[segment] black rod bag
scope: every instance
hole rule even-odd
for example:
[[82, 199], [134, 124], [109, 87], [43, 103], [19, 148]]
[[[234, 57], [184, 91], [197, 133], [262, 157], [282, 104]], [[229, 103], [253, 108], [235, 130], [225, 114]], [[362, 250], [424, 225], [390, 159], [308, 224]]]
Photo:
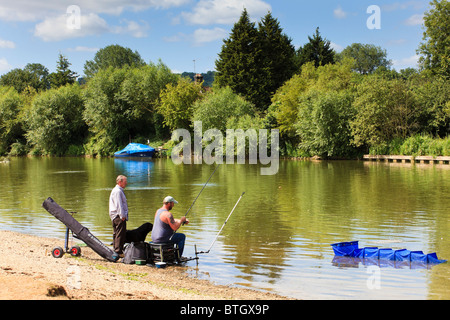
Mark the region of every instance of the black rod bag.
[[117, 254], [103, 243], [90, 232], [88, 228], [87, 228], [82, 225], [65, 210], [60, 206], [50, 197], [44, 201], [42, 205], [48, 212], [54, 216], [64, 224], [81, 240], [94, 251], [102, 257], [112, 262], [116, 262], [119, 258], [119, 255]]

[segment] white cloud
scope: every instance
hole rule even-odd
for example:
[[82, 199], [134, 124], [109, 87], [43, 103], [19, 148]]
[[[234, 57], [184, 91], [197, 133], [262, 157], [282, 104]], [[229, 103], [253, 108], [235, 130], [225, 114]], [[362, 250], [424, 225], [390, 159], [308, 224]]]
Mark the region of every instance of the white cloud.
[[79, 28], [72, 27], [71, 22], [66, 15], [59, 15], [61, 16], [46, 19], [42, 22], [36, 25], [34, 35], [46, 41], [58, 41], [68, 39], [88, 36], [102, 34], [108, 32], [110, 29], [106, 21], [97, 15], [92, 13], [87, 15], [81, 15], [79, 23]]
[[53, 18], [49, 18], [38, 24], [35, 27], [34, 35], [47, 42], [54, 41], [59, 41], [69, 39], [96, 35], [100, 35], [106, 33], [127, 34], [133, 37], [140, 38], [147, 36], [148, 25], [145, 23], [140, 24], [134, 21], [126, 20], [121, 21], [122, 25], [116, 26], [109, 26], [105, 20], [96, 14], [91, 13], [86, 15], [81, 15], [78, 23], [74, 24], [73, 20], [67, 15], [62, 15]]
[[342, 6], [338, 6], [333, 12], [334, 16], [338, 19], [345, 19], [348, 15], [348, 13], [344, 11], [341, 7]]
[[184, 41], [192, 43], [195, 46], [199, 46], [211, 42], [223, 39], [227, 37], [228, 33], [227, 30], [217, 27], [213, 29], [208, 29], [200, 28], [196, 30], [191, 34], [187, 34], [180, 32], [175, 35], [169, 37], [165, 37], [163, 41], [170, 42], [177, 42]]
[[382, 5], [382, 10], [384, 11], [388, 11], [405, 10], [411, 8], [414, 10], [419, 10], [423, 8], [423, 7], [427, 5], [427, 1], [413, 0], [409, 0], [411, 1], [401, 2], [396, 2], [388, 4]]
[[177, 74], [181, 74], [184, 72], [179, 70], [180, 69], [172, 69], [171, 67], [171, 72]]
[[392, 62], [392, 66], [396, 69], [398, 70], [403, 69], [410, 67], [417, 67], [418, 63], [419, 57], [418, 55], [415, 55], [410, 57], [399, 59], [400, 60], [393, 59]]
[[78, 46], [74, 47], [76, 48], [68, 48], [67, 51], [71, 52], [75, 51], [76, 52], [96, 52], [100, 49], [98, 48], [94, 47]]
[[[141, 38], [147, 36], [148, 24], [134, 21], [124, 20], [117, 26], [109, 26], [104, 19], [99, 15], [114, 15], [118, 16], [125, 11], [142, 11], [150, 9], [167, 9], [173, 7], [177, 7], [192, 1], [190, 0], [130, 0], [126, 1], [120, 0], [77, 0], [75, 6], [79, 11], [72, 14], [66, 12], [71, 6], [71, 1], [51, 0], [44, 1], [28, 0], [16, 0], [12, 1], [0, 0], [0, 20], [8, 21], [35, 22], [34, 35], [46, 41], [58, 41], [62, 40], [106, 33], [128, 34], [134, 37]], [[75, 17], [81, 19], [81, 28], [68, 28], [66, 19]]]
[[183, 12], [181, 15], [185, 21], [191, 24], [199, 25], [220, 24], [231, 25], [237, 21], [245, 8], [251, 17], [262, 16], [271, 10], [271, 5], [261, 0], [200, 0], [191, 12]]
[[7, 72], [11, 70], [12, 68], [12, 67], [7, 61], [5, 58], [0, 58], [0, 74], [6, 73]]
[[333, 42], [330, 42], [330, 45], [332, 49], [334, 49], [335, 52], [341, 52], [344, 48], [344, 47], [340, 45]]
[[402, 39], [389, 40], [387, 43], [387, 45], [390, 45], [397, 46], [406, 44], [408, 42], [407, 40], [402, 38]]
[[228, 33], [225, 29], [219, 28], [217, 27], [213, 29], [205, 29], [201, 28], [194, 31], [193, 37], [194, 43], [198, 45], [223, 39], [227, 37]]
[[0, 39], [0, 48], [4, 48], [11, 49], [15, 48], [15, 43], [11, 41], [7, 40], [4, 40]]
[[139, 23], [135, 21], [123, 20], [123, 22], [127, 25], [125, 26], [121, 26], [113, 27], [112, 30], [113, 33], [124, 34], [128, 34], [136, 38], [142, 38], [147, 36], [148, 25], [146, 22], [142, 22], [142, 24], [139, 24]]
[[188, 37], [183, 33], [180, 32], [175, 35], [168, 37], [163, 37], [163, 40], [166, 42], [179, 42], [184, 40]]
[[[0, 0], [0, 20], [11, 21], [30, 21], [34, 22], [53, 17], [65, 14], [68, 7], [72, 4], [70, 1], [52, 0], [41, 1], [33, 0], [14, 0], [14, 1]], [[104, 13], [107, 14], [119, 15], [125, 11], [143, 11], [151, 8], [160, 9], [165, 9], [173, 7], [178, 7], [191, 1], [189, 0], [129, 0], [125, 1], [121, 0], [77, 0], [76, 4], [80, 9], [82, 14], [87, 14], [91, 13], [100, 14]]]
[[0, 1], [0, 20], [11, 21], [37, 21], [38, 19], [43, 17], [46, 13], [54, 11], [57, 7], [61, 8], [60, 2], [54, 1], [46, 1], [46, 2], [27, 0], [17, 0], [13, 1]]
[[424, 14], [415, 14], [413, 15], [404, 21], [404, 24], [408, 26], [422, 25], [423, 23]]

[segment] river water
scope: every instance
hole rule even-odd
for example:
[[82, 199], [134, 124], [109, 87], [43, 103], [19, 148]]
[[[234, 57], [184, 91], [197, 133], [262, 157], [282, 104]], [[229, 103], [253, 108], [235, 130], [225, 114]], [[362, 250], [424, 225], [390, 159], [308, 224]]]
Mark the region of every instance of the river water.
[[[206, 252], [241, 194], [245, 194], [209, 253], [200, 255], [198, 266], [194, 260], [187, 263], [187, 272], [192, 276], [222, 284], [247, 287], [302, 299], [450, 299], [450, 264], [446, 263], [433, 266], [413, 265], [395, 265], [364, 260], [336, 261], [330, 243], [358, 240], [360, 247], [375, 246], [382, 248], [421, 250], [425, 253], [436, 252], [440, 259], [450, 260], [450, 166], [367, 162], [359, 161], [301, 161], [281, 160], [278, 174], [268, 176], [260, 175], [260, 165], [240, 164], [221, 164], [189, 213], [190, 224], [179, 230], [188, 236], [184, 256], [194, 256], [194, 246]], [[112, 229], [108, 214], [108, 199], [118, 173], [129, 177], [126, 192], [130, 213], [129, 230], [147, 221], [151, 222], [164, 197], [171, 194], [179, 203], [172, 211], [176, 219], [184, 215], [214, 170], [216, 165], [174, 165], [170, 159], [156, 159], [149, 161], [117, 159], [61, 158], [14, 158], [8, 163], [0, 164], [1, 191], [0, 196], [0, 228], [41, 236], [64, 239], [66, 227], [42, 208], [42, 202], [50, 196], [66, 210], [76, 212], [75, 218], [106, 244], [112, 243]]]

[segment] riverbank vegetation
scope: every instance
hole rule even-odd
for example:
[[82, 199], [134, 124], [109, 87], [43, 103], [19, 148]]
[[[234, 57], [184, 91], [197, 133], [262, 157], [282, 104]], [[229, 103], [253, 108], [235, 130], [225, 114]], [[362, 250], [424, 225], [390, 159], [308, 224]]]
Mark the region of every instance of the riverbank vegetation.
[[[225, 40], [216, 62], [215, 79], [212, 86], [208, 87], [172, 72], [162, 61], [145, 63], [137, 52], [115, 45], [100, 49], [94, 59], [85, 63], [85, 77], [75, 81], [77, 74], [71, 70], [69, 60], [60, 54], [57, 63], [57, 72], [49, 74], [47, 67], [31, 62], [23, 69], [15, 69], [0, 77], [0, 155], [78, 155], [108, 156], [122, 148], [130, 141], [161, 145], [170, 140], [172, 131], [180, 127], [193, 130], [193, 121], [202, 121], [203, 129], [280, 129], [280, 155], [290, 157], [356, 158], [364, 154], [450, 155], [450, 75], [448, 58], [450, 15], [450, 3], [446, 0], [432, 0], [430, 11], [425, 14], [423, 41], [418, 49], [421, 56], [419, 69], [393, 70], [385, 50], [374, 45], [353, 43], [338, 54], [332, 49], [328, 40], [323, 38], [318, 27], [306, 44], [296, 50], [276, 19], [269, 13], [257, 24], [251, 21], [245, 9]], [[166, 147], [170, 149], [174, 142], [167, 142]]]

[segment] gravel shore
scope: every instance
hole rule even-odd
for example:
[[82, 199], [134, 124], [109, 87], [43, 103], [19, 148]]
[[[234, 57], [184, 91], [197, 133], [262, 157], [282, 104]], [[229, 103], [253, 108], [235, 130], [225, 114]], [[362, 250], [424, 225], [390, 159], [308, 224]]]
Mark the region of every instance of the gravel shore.
[[61, 240], [45, 238], [9, 231], [0, 230], [0, 299], [15, 300], [123, 300], [131, 299], [136, 300], [283, 300], [287, 298], [275, 294], [241, 288], [219, 285], [192, 277], [186, 272], [188, 267], [178, 266], [159, 269], [153, 267], [109, 262], [98, 255], [88, 247], [81, 247], [82, 255], [78, 257], [73, 257], [67, 254], [58, 259], [52, 257], [51, 251], [54, 246], [62, 246]]

